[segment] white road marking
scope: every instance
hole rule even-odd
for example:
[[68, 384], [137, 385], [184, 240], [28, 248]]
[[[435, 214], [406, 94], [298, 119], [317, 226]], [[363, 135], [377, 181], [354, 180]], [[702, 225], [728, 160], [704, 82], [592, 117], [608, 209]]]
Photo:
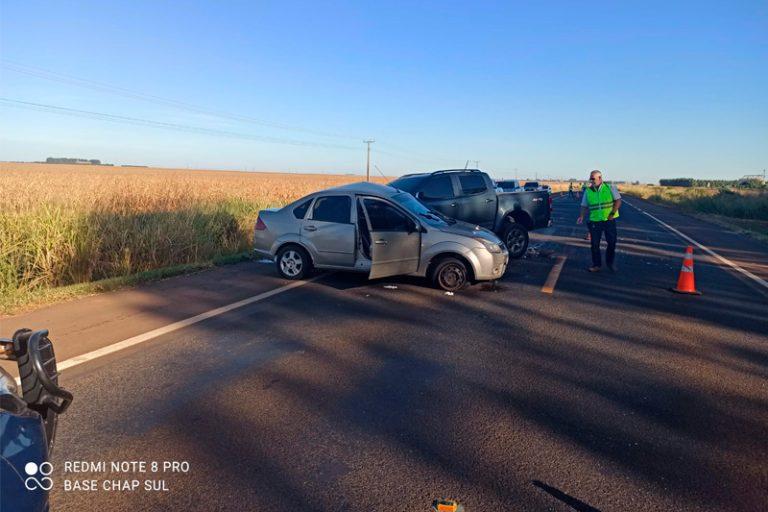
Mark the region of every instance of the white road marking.
[[623, 197], [623, 202], [654, 220], [661, 225], [681, 238], [701, 249], [712, 256], [716, 259], [744, 275], [758, 284], [768, 289], [768, 282], [755, 275], [739, 266], [730, 260], [724, 257], [693, 239], [649, 213], [627, 201]]
[[145, 342], [163, 335], [195, 324], [211, 318], [231, 311], [266, 299], [314, 281], [328, 273], [305, 280], [292, 282], [284, 286], [202, 313], [132, 337], [98, 349], [66, 360], [57, 364], [57, 370], [62, 371], [84, 363]]
[[567, 256], [561, 255], [557, 257], [557, 260], [550, 272], [544, 285], [541, 290], [543, 293], [547, 293], [552, 294], [556, 285], [556, 284], [565, 262], [567, 260]]

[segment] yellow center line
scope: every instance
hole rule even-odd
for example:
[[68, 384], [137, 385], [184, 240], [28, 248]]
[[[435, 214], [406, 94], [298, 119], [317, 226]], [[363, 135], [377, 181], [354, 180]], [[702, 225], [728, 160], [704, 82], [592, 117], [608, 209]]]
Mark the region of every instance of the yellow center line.
[[567, 260], [567, 256], [561, 255], [557, 257], [556, 261], [551, 270], [548, 276], [544, 285], [541, 290], [543, 293], [547, 293], [552, 294], [556, 285], [558, 279], [563, 267], [566, 260]]

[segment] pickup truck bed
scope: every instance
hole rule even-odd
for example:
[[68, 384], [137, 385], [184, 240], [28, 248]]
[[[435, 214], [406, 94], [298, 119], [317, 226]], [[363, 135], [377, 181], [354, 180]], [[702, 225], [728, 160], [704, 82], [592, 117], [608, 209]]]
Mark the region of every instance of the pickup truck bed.
[[528, 231], [549, 226], [551, 211], [551, 199], [548, 191], [496, 192], [496, 185], [486, 173], [478, 170], [446, 170], [429, 173], [408, 174], [389, 184], [394, 187], [410, 193], [428, 207], [450, 217], [485, 227], [493, 231], [505, 242], [512, 258], [519, 258], [524, 255], [528, 245]]

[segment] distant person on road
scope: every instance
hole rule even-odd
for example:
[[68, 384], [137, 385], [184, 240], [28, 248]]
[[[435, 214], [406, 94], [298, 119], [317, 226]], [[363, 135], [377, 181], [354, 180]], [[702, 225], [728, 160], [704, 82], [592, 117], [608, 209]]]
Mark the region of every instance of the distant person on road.
[[[584, 197], [586, 192], [587, 185], [586, 184], [582, 184], [580, 191], [577, 195], [577, 199], [580, 199]], [[591, 239], [590, 233], [588, 229], [585, 235], [584, 239], [588, 241]]]
[[573, 198], [574, 197], [573, 182], [569, 182], [568, 193], [569, 198]]
[[600, 271], [602, 265], [600, 247], [601, 239], [604, 232], [607, 243], [606, 258], [606, 264], [611, 271], [615, 271], [615, 252], [617, 240], [617, 231], [615, 219], [619, 216], [619, 209], [621, 205], [621, 197], [616, 186], [607, 184], [603, 182], [600, 170], [595, 170], [590, 173], [590, 186], [586, 189], [581, 202], [581, 212], [577, 220], [577, 224], [583, 223], [584, 217], [588, 214], [588, 226], [591, 244], [592, 265], [589, 269], [590, 273]]

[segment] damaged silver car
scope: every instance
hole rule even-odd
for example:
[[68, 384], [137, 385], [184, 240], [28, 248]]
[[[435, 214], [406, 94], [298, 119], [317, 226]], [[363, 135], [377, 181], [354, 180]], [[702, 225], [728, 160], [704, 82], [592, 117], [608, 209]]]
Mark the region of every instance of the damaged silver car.
[[473, 281], [496, 280], [504, 274], [509, 259], [506, 247], [496, 235], [489, 230], [449, 218], [425, 206], [408, 193], [389, 186], [363, 182], [325, 190], [311, 194], [280, 209], [260, 210], [254, 233], [254, 249], [257, 253], [274, 259], [281, 277], [293, 280], [304, 278], [312, 268], [356, 271], [367, 273], [370, 279], [399, 275], [412, 275], [426, 277], [443, 290], [456, 291]]

